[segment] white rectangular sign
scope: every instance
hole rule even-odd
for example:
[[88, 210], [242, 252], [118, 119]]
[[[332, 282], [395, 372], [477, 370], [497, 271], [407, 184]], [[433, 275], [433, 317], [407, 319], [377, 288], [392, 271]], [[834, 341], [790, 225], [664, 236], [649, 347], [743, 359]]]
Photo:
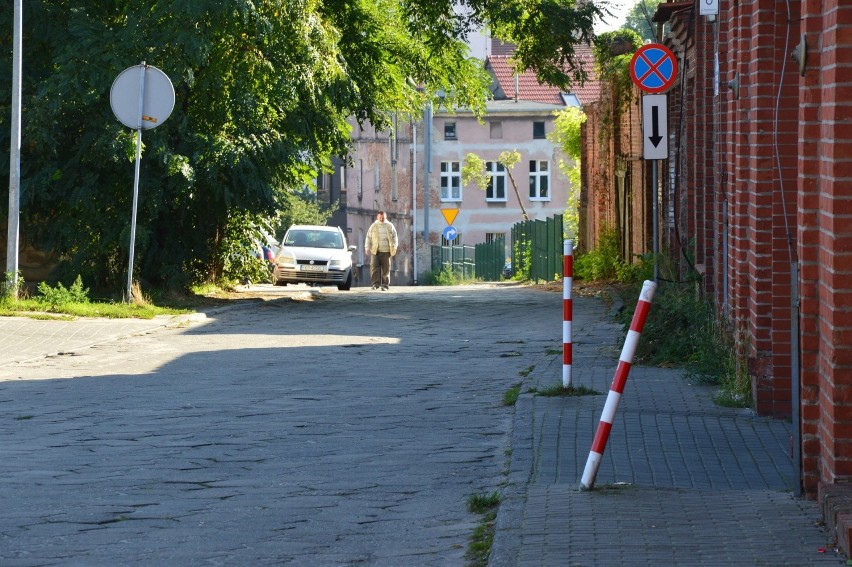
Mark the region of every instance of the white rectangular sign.
[[699, 0], [699, 14], [702, 16], [718, 15], [719, 11], [719, 0]]
[[667, 94], [646, 94], [642, 96], [643, 118], [642, 122], [643, 130], [643, 157], [647, 160], [666, 159], [668, 155], [667, 108]]

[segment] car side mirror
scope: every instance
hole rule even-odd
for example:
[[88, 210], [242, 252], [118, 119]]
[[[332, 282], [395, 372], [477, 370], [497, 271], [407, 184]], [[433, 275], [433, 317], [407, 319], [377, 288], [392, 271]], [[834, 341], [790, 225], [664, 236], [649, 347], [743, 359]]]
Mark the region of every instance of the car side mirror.
[[348, 249], [349, 249], [350, 252], [353, 252], [357, 250], [357, 246], [355, 245], [350, 245]]

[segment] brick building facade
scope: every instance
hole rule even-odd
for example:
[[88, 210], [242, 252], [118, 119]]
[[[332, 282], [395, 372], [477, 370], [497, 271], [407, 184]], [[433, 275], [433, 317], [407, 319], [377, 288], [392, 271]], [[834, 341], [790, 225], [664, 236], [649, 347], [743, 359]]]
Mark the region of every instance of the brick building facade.
[[[841, 547], [849, 551], [852, 503], [836, 505], [838, 493], [852, 492], [852, 146], [852, 89], [846, 77], [852, 76], [852, 5], [844, 0], [719, 0], [716, 15], [701, 15], [703, 1], [662, 2], [653, 18], [660, 26], [660, 41], [676, 54], [680, 68], [678, 80], [668, 94], [669, 157], [661, 162], [660, 197], [664, 245], [685, 244], [702, 278], [702, 288], [734, 331], [751, 381], [755, 408], [761, 414], [792, 419], [796, 490], [821, 499], [827, 523], [836, 529]], [[604, 216], [590, 208], [587, 214]]]

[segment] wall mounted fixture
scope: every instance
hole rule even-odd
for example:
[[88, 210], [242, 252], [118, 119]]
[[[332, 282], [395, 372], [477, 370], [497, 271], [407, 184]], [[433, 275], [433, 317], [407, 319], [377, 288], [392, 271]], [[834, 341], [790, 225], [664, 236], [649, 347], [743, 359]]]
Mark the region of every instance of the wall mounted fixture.
[[735, 75], [734, 79], [730, 80], [727, 84], [728, 88], [732, 91], [735, 99], [739, 98], [740, 85], [739, 76]]
[[804, 76], [806, 71], [807, 55], [807, 46], [805, 37], [802, 33], [800, 42], [794, 49], [791, 55], [792, 59], [797, 62], [800, 76]]

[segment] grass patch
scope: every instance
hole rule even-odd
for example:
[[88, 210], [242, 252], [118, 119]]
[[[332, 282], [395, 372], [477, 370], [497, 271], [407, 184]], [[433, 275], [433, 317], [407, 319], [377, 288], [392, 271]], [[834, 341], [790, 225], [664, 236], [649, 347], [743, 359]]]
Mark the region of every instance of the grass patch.
[[503, 398], [503, 406], [514, 406], [520, 394], [521, 390], [521, 385], [519, 384], [514, 386], [505, 392]]
[[595, 390], [582, 385], [578, 386], [571, 386], [565, 387], [560, 383], [542, 389], [532, 388], [528, 392], [538, 395], [548, 397], [557, 397], [561, 396], [565, 397], [576, 396], [601, 395], [601, 393]]
[[[132, 287], [132, 302], [117, 301], [113, 299], [99, 300], [91, 300], [89, 289], [84, 287], [79, 275], [71, 286], [66, 287], [59, 281], [52, 287], [45, 282], [40, 282], [36, 289], [36, 294], [29, 298], [23, 288], [16, 291], [9, 289], [5, 283], [0, 298], [0, 316], [20, 316], [36, 319], [57, 320], [66, 320], [78, 317], [116, 318], [129, 318], [150, 319], [159, 315], [174, 315], [192, 312], [188, 308], [155, 306], [148, 297], [143, 296], [138, 284]], [[6, 282], [11, 281], [14, 274], [6, 274]]]
[[519, 375], [523, 377], [528, 377], [534, 370], [536, 365], [532, 365], [527, 368], [518, 372]]
[[19, 421], [25, 420], [29, 420], [34, 418], [34, 416], [32, 415], [23, 415], [15, 418], [15, 420], [21, 420]]
[[494, 536], [497, 513], [496, 509], [500, 502], [500, 494], [497, 490], [489, 493], [471, 495], [468, 499], [468, 511], [475, 514], [483, 514], [482, 520], [472, 535], [465, 558], [468, 562], [466, 567], [486, 567]]
[[559, 355], [563, 354], [563, 349], [548, 348], [545, 352], [546, 355]]
[[189, 313], [192, 310], [167, 307], [160, 307], [150, 304], [123, 303], [109, 302], [78, 302], [74, 301], [50, 304], [38, 299], [21, 299], [17, 300], [7, 299], [0, 302], [0, 316], [22, 316], [39, 319], [67, 319], [77, 317], [128, 318], [150, 319], [159, 315], [173, 315]]

